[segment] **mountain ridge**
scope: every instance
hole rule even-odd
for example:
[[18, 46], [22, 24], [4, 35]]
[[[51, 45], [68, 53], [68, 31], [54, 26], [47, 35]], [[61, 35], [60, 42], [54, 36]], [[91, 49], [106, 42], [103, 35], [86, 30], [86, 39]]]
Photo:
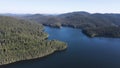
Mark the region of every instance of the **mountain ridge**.
[[[108, 13], [103, 13], [105, 14], [101, 13], [91, 13], [83, 11], [82, 12], [76, 11], [78, 12], [62, 13], [64, 14], [52, 15], [37, 14], [25, 15], [20, 17], [16, 16], [16, 18], [22, 19], [26, 20], [33, 21], [37, 22], [41, 24], [54, 27], [61, 28], [61, 26], [67, 26], [75, 28], [81, 28], [83, 30], [87, 31], [89, 29], [94, 33], [89, 33], [92, 34], [90, 35], [94, 34], [95, 32], [95, 29], [96, 29], [96, 33], [101, 33], [99, 34], [104, 33], [106, 33], [104, 32], [98, 32], [102, 30], [104, 31], [104, 28], [108, 28], [106, 27], [111, 28], [109, 27], [117, 29], [116, 28], [117, 26], [119, 31], [120, 23], [120, 14]], [[107, 33], [111, 34], [108, 36], [115, 37], [113, 36], [112, 36], [112, 32], [108, 32], [110, 30], [105, 30], [106, 32]], [[87, 33], [89, 32], [85, 32], [83, 33]], [[102, 34], [103, 36], [104, 38], [104, 34]], [[115, 36], [116, 37], [119, 35]], [[93, 32], [92, 30], [94, 30]]]

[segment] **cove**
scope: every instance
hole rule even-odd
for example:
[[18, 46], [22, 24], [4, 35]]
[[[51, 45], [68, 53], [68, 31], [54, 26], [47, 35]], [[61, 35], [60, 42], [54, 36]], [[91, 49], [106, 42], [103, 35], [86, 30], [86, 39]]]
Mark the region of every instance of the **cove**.
[[76, 29], [67, 27], [62, 27], [61, 29], [49, 27], [47, 25], [45, 28], [45, 33], [46, 31], [49, 35], [48, 40], [51, 40], [56, 39], [67, 43], [68, 45], [68, 46], [67, 50], [61, 52], [57, 52], [53, 54], [43, 58], [33, 60], [23, 61], [18, 62], [10, 64], [3, 66], [0, 67], [1, 68], [120, 68], [120, 39], [118, 38], [104, 38], [100, 37], [90, 38], [83, 34], [80, 29]]

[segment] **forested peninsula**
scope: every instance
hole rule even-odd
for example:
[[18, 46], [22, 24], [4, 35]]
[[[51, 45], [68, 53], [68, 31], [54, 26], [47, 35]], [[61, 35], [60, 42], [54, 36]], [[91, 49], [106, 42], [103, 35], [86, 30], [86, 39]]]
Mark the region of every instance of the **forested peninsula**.
[[40, 24], [33, 22], [22, 20], [10, 17], [4, 16], [0, 16], [0, 65], [2, 65], [12, 63], [17, 61], [33, 59], [38, 58], [45, 56], [46, 56], [55, 52], [55, 51], [59, 51], [63, 50], [67, 48], [67, 44], [66, 43], [55, 40], [47, 40], [48, 34], [44, 32], [44, 27]]

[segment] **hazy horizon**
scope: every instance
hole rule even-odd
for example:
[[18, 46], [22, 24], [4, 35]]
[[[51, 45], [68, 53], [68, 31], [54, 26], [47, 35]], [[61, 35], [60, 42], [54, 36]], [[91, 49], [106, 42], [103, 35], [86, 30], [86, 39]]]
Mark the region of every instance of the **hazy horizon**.
[[[1, 13], [0, 14], [4, 14], [2, 15], [6, 14], [10, 15], [9, 14], [11, 15], [12, 14], [14, 15], [14, 14], [18, 15], [22, 15], [29, 14], [27, 15], [32, 14], [37, 14], [50, 15], [58, 15], [67, 13], [80, 12], [88, 12], [86, 11], [71, 11], [73, 12], [69, 12], [57, 13], [28, 13], [30, 12], [26, 13]], [[105, 12], [107, 13], [94, 12], [93, 13], [89, 12], [87, 13], [94, 14], [98, 14], [96, 13], [105, 14], [120, 14], [120, 13], [115, 13], [107, 12], [109, 13]]]
[[1, 1], [0, 4], [0, 13], [6, 13], [21, 14], [38, 14], [36, 13], [41, 14], [58, 14], [72, 12], [81, 11], [85, 11], [91, 13], [120, 13], [119, 10], [120, 12], [120, 7], [119, 9], [120, 3], [119, 5], [120, 1], [120, 0], [58, 0], [60, 1], [54, 0], [8, 0], [10, 1], [6, 0], [0, 0]]

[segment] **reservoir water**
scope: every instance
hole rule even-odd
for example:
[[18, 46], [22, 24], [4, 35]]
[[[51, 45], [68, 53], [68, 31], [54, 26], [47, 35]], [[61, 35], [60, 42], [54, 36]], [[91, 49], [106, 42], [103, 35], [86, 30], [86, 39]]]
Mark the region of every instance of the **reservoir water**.
[[63, 27], [60, 29], [48, 27], [45, 27], [45, 33], [46, 31], [49, 35], [49, 40], [55, 39], [66, 42], [68, 45], [68, 46], [67, 50], [61, 51], [62, 52], [57, 52], [53, 54], [43, 58], [31, 60], [26, 61], [22, 61], [11, 64], [5, 66], [1, 66], [0, 68], [120, 68], [120, 39], [116, 38], [102, 38], [96, 37], [94, 38], [90, 38], [83, 34], [80, 29], [75, 29], [67, 27]]

